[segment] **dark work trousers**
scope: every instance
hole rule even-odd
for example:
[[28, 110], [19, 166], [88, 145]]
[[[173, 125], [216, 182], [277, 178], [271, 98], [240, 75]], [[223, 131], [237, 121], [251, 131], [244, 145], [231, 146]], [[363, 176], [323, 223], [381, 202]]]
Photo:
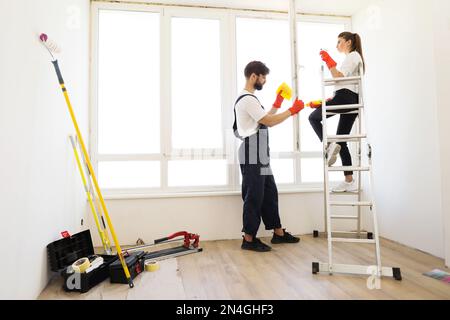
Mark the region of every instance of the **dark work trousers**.
[[[278, 204], [278, 192], [270, 165], [269, 131], [266, 126], [260, 125], [258, 132], [250, 137], [244, 138], [240, 137], [238, 132], [237, 125], [236, 110], [234, 109], [235, 120], [233, 125], [233, 129], [236, 137], [243, 141], [239, 149], [239, 160], [242, 177], [242, 198], [244, 202], [243, 209], [243, 232], [254, 237], [256, 237], [262, 219], [264, 223], [266, 230], [273, 230], [281, 227]], [[238, 98], [234, 106], [243, 98], [250, 95], [260, 102], [255, 95], [247, 94]]]
[[262, 219], [267, 231], [282, 227], [279, 214], [278, 201], [278, 191], [270, 165], [270, 156], [268, 128], [264, 126], [261, 126], [258, 133], [244, 140], [239, 149], [239, 155], [240, 167], [242, 175], [242, 198], [244, 202], [243, 209], [243, 227], [242, 232], [255, 237], [257, 233]]
[[[336, 113], [341, 113], [336, 135], [346, 135], [350, 134], [354, 123], [358, 115], [356, 114], [345, 114], [352, 111], [356, 111], [359, 109], [344, 109], [346, 110], [332, 111]], [[359, 95], [351, 90], [345, 89], [335, 91], [335, 95], [331, 100], [327, 102], [327, 106], [355, 104], [359, 104]], [[310, 123], [320, 140], [323, 141], [322, 112], [322, 107], [320, 107], [311, 114], [309, 118]], [[346, 142], [340, 142], [341, 149], [340, 154], [343, 166], [352, 166], [352, 159]], [[353, 171], [348, 171], [344, 172], [344, 176], [353, 175]], [[332, 117], [331, 115], [326, 118]]]

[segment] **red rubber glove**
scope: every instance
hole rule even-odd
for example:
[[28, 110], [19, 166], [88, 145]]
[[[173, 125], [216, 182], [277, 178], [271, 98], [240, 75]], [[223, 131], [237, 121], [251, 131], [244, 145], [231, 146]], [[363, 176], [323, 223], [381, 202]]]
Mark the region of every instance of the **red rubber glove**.
[[296, 115], [297, 114], [303, 110], [305, 106], [304, 102], [302, 100], [298, 100], [298, 98], [296, 98], [294, 103], [293, 106], [288, 110], [290, 111], [292, 116]]
[[281, 96], [282, 92], [280, 92], [277, 96], [276, 100], [273, 105], [273, 107], [277, 109], [281, 108], [281, 106], [284, 100], [285, 99]]
[[326, 51], [322, 50], [320, 53], [322, 59], [327, 65], [329, 69], [335, 68], [337, 65], [337, 64]]
[[317, 101], [312, 101], [308, 103], [307, 102], [307, 106], [308, 106], [313, 109], [316, 109], [322, 106], [322, 100], [315, 100]]
[[[314, 100], [316, 101], [312, 101], [307, 104], [307, 106], [313, 109], [316, 109], [322, 107], [322, 100]], [[326, 100], [328, 102], [333, 99], [330, 98]]]

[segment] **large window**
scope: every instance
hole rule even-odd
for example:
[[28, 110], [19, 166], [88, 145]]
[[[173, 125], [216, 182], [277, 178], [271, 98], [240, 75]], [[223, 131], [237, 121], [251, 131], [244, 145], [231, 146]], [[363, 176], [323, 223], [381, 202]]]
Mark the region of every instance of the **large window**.
[[[287, 14], [254, 14], [223, 10], [178, 8], [174, 7], [94, 3], [93, 70], [91, 154], [97, 169], [101, 186], [108, 194], [225, 191], [240, 191], [239, 166], [235, 163], [229, 163], [230, 152], [235, 151], [239, 142], [229, 138], [234, 100], [244, 87], [244, 68], [247, 63], [254, 60], [263, 61], [271, 70], [265, 89], [256, 93], [266, 109], [270, 110], [276, 95], [276, 89], [282, 82], [291, 83], [292, 75], [290, 40]], [[323, 178], [323, 162], [321, 154], [321, 144], [309, 125], [308, 118], [310, 110], [304, 110], [300, 116], [300, 137], [294, 137], [295, 123], [292, 118], [270, 130], [273, 172], [280, 189], [307, 186], [319, 186]], [[319, 49], [326, 49], [339, 61], [340, 57], [335, 50], [337, 35], [348, 28], [349, 19], [318, 17], [307, 20], [300, 16], [298, 21], [299, 83], [299, 96], [306, 101], [321, 98]], [[329, 129], [335, 131], [337, 118]], [[299, 142], [300, 154], [293, 147]], [[290, 107], [290, 102], [285, 102], [283, 109]]]

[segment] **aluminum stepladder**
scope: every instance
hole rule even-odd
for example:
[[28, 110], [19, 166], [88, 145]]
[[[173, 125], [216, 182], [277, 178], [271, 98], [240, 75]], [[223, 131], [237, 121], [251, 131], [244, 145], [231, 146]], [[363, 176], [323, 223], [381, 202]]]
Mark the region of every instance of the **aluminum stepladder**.
[[[328, 263], [312, 262], [312, 274], [324, 273], [335, 274], [333, 273], [374, 276], [378, 278], [385, 277], [392, 277], [396, 280], [402, 280], [400, 268], [388, 267], [383, 267], [381, 263], [381, 254], [376, 207], [373, 195], [372, 148], [368, 143], [368, 165], [363, 165], [362, 156], [362, 141], [368, 138], [367, 134], [362, 133], [362, 125], [364, 105], [363, 84], [363, 66], [360, 65], [359, 72], [360, 76], [341, 78], [326, 79], [323, 65], [321, 70], [322, 88], [323, 149], [324, 161], [324, 192], [325, 232], [328, 242]], [[350, 243], [371, 244], [375, 246], [376, 265], [369, 266], [337, 264], [333, 263], [333, 243]], [[353, 171], [357, 173], [358, 193], [332, 193], [337, 196], [357, 196], [357, 201], [331, 201], [331, 196], [329, 172], [343, 172], [345, 171]], [[357, 148], [357, 163], [350, 167], [332, 167], [328, 166], [327, 152], [328, 144], [335, 142], [356, 142]], [[327, 115], [339, 115], [339, 110], [355, 109], [357, 110], [345, 114], [358, 114], [356, 132], [348, 135], [328, 135], [327, 128]], [[326, 87], [338, 85], [357, 85], [359, 89], [359, 101], [357, 105], [326, 106]], [[357, 220], [357, 231], [333, 231], [332, 224], [333, 220]], [[364, 207], [369, 208], [373, 218], [373, 233], [361, 231], [361, 212]], [[363, 201], [361, 176], [363, 172], [369, 173], [369, 188], [373, 199]], [[338, 207], [357, 208], [358, 215], [334, 215], [330, 209]], [[320, 233], [314, 230], [314, 237], [319, 237]], [[334, 237], [334, 235], [344, 235], [348, 237]], [[357, 236], [351, 239], [348, 235]], [[368, 235], [363, 239], [362, 234]]]

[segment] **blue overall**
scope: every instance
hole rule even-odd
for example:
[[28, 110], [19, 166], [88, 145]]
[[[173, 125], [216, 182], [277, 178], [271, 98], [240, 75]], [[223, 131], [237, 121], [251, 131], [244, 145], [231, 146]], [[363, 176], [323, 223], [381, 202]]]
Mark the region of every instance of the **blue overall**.
[[258, 100], [256, 96], [249, 94], [238, 97], [234, 107], [234, 113], [235, 119], [233, 129], [236, 137], [243, 141], [239, 149], [239, 160], [242, 177], [242, 198], [244, 202], [243, 209], [243, 227], [242, 232], [255, 237], [257, 233], [262, 219], [267, 231], [282, 227], [279, 214], [278, 201], [278, 191], [270, 165], [270, 153], [268, 128], [264, 125], [260, 125], [257, 133], [252, 136], [245, 138], [239, 136], [237, 128], [236, 111], [235, 107], [240, 100], [247, 96], [251, 96]]

